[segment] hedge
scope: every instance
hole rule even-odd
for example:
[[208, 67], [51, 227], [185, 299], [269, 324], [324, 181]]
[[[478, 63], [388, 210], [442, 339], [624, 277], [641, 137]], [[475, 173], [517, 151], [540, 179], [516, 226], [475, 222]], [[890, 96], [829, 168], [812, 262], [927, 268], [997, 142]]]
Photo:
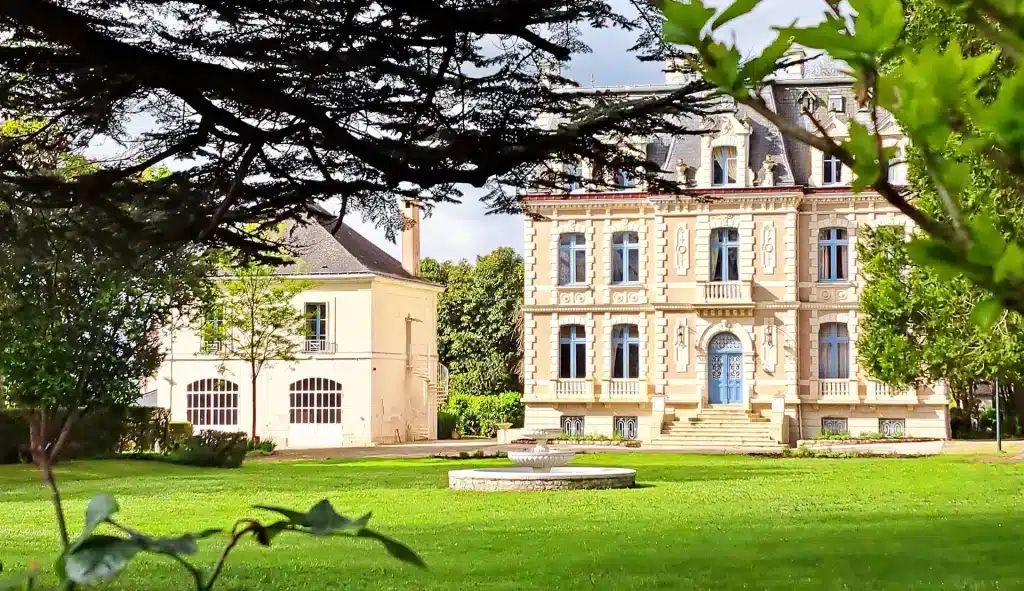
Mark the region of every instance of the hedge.
[[[89, 411], [73, 425], [69, 438], [61, 455], [63, 459], [106, 456], [126, 452], [139, 453], [168, 448], [168, 411], [162, 408], [148, 407], [122, 407]], [[23, 411], [16, 409], [2, 409], [0, 413], [0, 463], [29, 462], [28, 443], [28, 425]]]
[[521, 427], [523, 422], [523, 406], [521, 402], [521, 392], [510, 391], [495, 395], [476, 395], [452, 392], [439, 412], [439, 438], [451, 434], [440, 432], [441, 416], [454, 415], [456, 428], [464, 435], [482, 435], [493, 438], [497, 430], [497, 424], [504, 422], [512, 423], [513, 427]]

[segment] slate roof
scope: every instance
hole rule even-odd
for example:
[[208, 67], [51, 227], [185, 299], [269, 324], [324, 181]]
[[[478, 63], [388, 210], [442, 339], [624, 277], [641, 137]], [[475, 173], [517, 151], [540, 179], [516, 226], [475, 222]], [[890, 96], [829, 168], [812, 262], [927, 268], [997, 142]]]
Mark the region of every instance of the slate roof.
[[343, 275], [370, 274], [426, 283], [431, 283], [407, 272], [399, 261], [382, 250], [349, 226], [343, 224], [337, 232], [331, 234], [336, 218], [320, 221], [292, 222], [286, 230], [286, 241], [290, 246], [292, 253], [299, 261], [295, 264], [282, 266], [276, 272], [280, 274], [323, 275]]

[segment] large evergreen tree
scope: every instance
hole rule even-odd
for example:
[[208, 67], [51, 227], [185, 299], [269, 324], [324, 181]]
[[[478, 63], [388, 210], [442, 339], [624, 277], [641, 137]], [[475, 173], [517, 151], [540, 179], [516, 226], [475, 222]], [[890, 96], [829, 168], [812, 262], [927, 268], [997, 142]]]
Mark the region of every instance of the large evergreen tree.
[[[663, 58], [659, 13], [645, 0], [629, 0], [627, 17], [602, 0], [319, 0], [311, 3], [280, 0], [4, 0], [0, 12], [0, 119], [11, 114], [53, 122], [67, 131], [77, 149], [99, 144], [108, 149], [99, 171], [71, 180], [21, 170], [14, 164], [33, 136], [9, 138], [0, 149], [0, 201], [30, 203], [45, 207], [83, 206], [91, 217], [123, 229], [126, 243], [199, 241], [250, 249], [261, 244], [260, 234], [246, 232], [244, 222], [259, 221], [269, 226], [300, 213], [318, 215], [313, 203], [336, 198], [392, 232], [403, 224], [395, 197], [415, 197], [426, 204], [459, 199], [459, 184], [491, 188], [486, 198], [494, 212], [517, 211], [517, 191], [531, 184], [562, 189], [569, 180], [562, 167], [545, 164], [591, 159], [603, 170], [635, 169], [657, 189], [672, 188], [642, 151], [619, 150], [622, 138], [681, 130], [682, 116], [703, 113], [700, 81], [661, 97], [614, 100], [598, 93], [574, 94], [557, 90], [566, 81], [544, 64], [563, 62], [588, 49], [579, 39], [580, 26], [626, 29], [637, 33], [636, 53], [649, 59]], [[174, 173], [157, 183], [138, 183], [137, 172], [172, 160]], [[565, 120], [556, 130], [535, 125], [542, 112]]]

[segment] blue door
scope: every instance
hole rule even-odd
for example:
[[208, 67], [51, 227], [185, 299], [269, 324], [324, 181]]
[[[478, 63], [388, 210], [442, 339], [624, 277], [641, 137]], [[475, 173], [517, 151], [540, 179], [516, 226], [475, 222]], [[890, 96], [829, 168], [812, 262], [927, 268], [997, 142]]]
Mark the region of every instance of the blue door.
[[738, 338], [732, 333], [725, 332], [715, 335], [710, 342], [708, 348], [708, 372], [709, 404], [737, 404], [742, 403], [742, 379], [743, 369], [742, 346]]

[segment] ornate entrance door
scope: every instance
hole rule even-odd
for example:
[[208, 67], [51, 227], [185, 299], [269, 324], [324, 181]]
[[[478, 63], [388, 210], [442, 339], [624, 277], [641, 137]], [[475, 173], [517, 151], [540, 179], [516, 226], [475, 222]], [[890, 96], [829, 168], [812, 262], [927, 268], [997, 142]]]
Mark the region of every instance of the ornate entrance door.
[[742, 403], [742, 383], [743, 367], [742, 346], [738, 338], [732, 333], [725, 332], [715, 335], [711, 340], [708, 347], [708, 400], [710, 404], [737, 404]]

